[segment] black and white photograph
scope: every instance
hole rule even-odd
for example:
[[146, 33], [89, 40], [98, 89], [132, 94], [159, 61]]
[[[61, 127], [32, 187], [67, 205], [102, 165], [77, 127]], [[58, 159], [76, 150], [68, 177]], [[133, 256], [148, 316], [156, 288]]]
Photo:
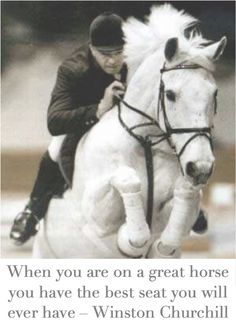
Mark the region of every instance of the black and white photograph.
[[2, 64], [1, 147], [1, 257], [15, 259], [49, 258], [126, 259], [235, 259], [235, 29], [235, 1], [1, 1], [2, 24], [1, 59]]

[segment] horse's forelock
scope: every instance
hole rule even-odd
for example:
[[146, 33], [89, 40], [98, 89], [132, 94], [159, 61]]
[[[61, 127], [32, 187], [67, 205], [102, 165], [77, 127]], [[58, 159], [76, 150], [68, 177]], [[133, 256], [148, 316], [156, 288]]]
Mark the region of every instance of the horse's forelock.
[[[141, 62], [159, 48], [163, 47], [167, 40], [173, 37], [177, 37], [179, 40], [180, 50], [186, 53], [186, 57], [194, 63], [198, 64], [211, 71], [215, 69], [212, 62], [201, 54], [200, 48], [210, 41], [204, 39], [201, 33], [193, 27], [198, 23], [198, 20], [183, 11], [179, 11], [169, 4], [165, 4], [163, 5], [154, 5], [151, 9], [150, 15], [146, 17], [146, 19], [144, 23], [134, 18], [129, 18], [124, 24], [123, 28], [126, 41], [125, 52], [127, 63], [133, 70], [137, 69]], [[186, 38], [185, 31], [190, 29], [189, 36], [190, 37]]]

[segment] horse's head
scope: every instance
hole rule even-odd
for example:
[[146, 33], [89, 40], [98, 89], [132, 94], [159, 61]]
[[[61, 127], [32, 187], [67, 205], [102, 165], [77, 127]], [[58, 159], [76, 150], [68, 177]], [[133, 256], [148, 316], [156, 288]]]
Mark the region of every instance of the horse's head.
[[161, 78], [159, 100], [159, 111], [160, 127], [170, 135], [169, 139], [171, 144], [175, 149], [179, 158], [183, 174], [195, 185], [202, 185], [206, 183], [213, 170], [214, 162], [214, 157], [212, 148], [211, 131], [216, 110], [216, 105], [217, 87], [214, 79], [212, 75], [212, 70], [213, 62], [217, 60], [221, 55], [226, 45], [226, 38], [224, 37], [218, 42], [207, 46], [195, 48], [194, 54], [190, 48], [183, 50], [178, 43], [178, 38], [170, 38], [165, 45], [165, 64], [161, 73]]
[[217, 88], [212, 73], [214, 69], [214, 63], [222, 54], [226, 44], [226, 37], [215, 43], [210, 42], [203, 37], [196, 27], [197, 20], [183, 11], [179, 11], [168, 4], [164, 5], [152, 7], [150, 14], [143, 23], [134, 18], [130, 18], [124, 25], [124, 32], [126, 41], [125, 50], [126, 59], [129, 69], [129, 81], [125, 99], [135, 107], [146, 108], [146, 112], [152, 117], [156, 117], [156, 105], [158, 93], [155, 88], [160, 76], [159, 72], [162, 67], [157, 120], [161, 128], [167, 135], [163, 134], [163, 140], [166, 136], [178, 154], [183, 174], [195, 185], [200, 185], [206, 183], [213, 169], [214, 163], [214, 156], [212, 150], [211, 132], [216, 108], [216, 100]]

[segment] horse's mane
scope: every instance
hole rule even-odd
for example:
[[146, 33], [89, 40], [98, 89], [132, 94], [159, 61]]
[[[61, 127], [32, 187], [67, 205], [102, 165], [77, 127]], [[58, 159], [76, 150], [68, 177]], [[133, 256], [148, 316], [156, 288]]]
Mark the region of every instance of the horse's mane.
[[[125, 36], [126, 45], [125, 46], [125, 54], [127, 63], [130, 69], [136, 70], [143, 60], [160, 48], [164, 46], [168, 39], [175, 37], [178, 38], [180, 49], [189, 54], [189, 59], [193, 62], [201, 65], [207, 69], [212, 70], [213, 68], [212, 62], [207, 58], [205, 56], [199, 55], [199, 48], [201, 48], [209, 42], [209, 40], [204, 39], [202, 35], [197, 28], [199, 21], [190, 15], [184, 12], [184, 10], [179, 11], [169, 4], [165, 4], [157, 6], [155, 4], [151, 9], [150, 15], [146, 17], [144, 22], [142, 22], [133, 17], [130, 18], [124, 23], [123, 28]], [[185, 35], [189, 30], [188, 37]]]

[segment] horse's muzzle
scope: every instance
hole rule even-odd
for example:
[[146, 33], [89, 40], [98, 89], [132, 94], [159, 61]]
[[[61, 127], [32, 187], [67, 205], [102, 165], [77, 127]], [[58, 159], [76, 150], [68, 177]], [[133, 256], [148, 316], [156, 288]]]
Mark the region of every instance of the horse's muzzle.
[[213, 171], [214, 163], [205, 161], [200, 161], [198, 162], [188, 162], [186, 165], [185, 171], [187, 176], [191, 178], [193, 181], [194, 185], [197, 185], [206, 184]]

